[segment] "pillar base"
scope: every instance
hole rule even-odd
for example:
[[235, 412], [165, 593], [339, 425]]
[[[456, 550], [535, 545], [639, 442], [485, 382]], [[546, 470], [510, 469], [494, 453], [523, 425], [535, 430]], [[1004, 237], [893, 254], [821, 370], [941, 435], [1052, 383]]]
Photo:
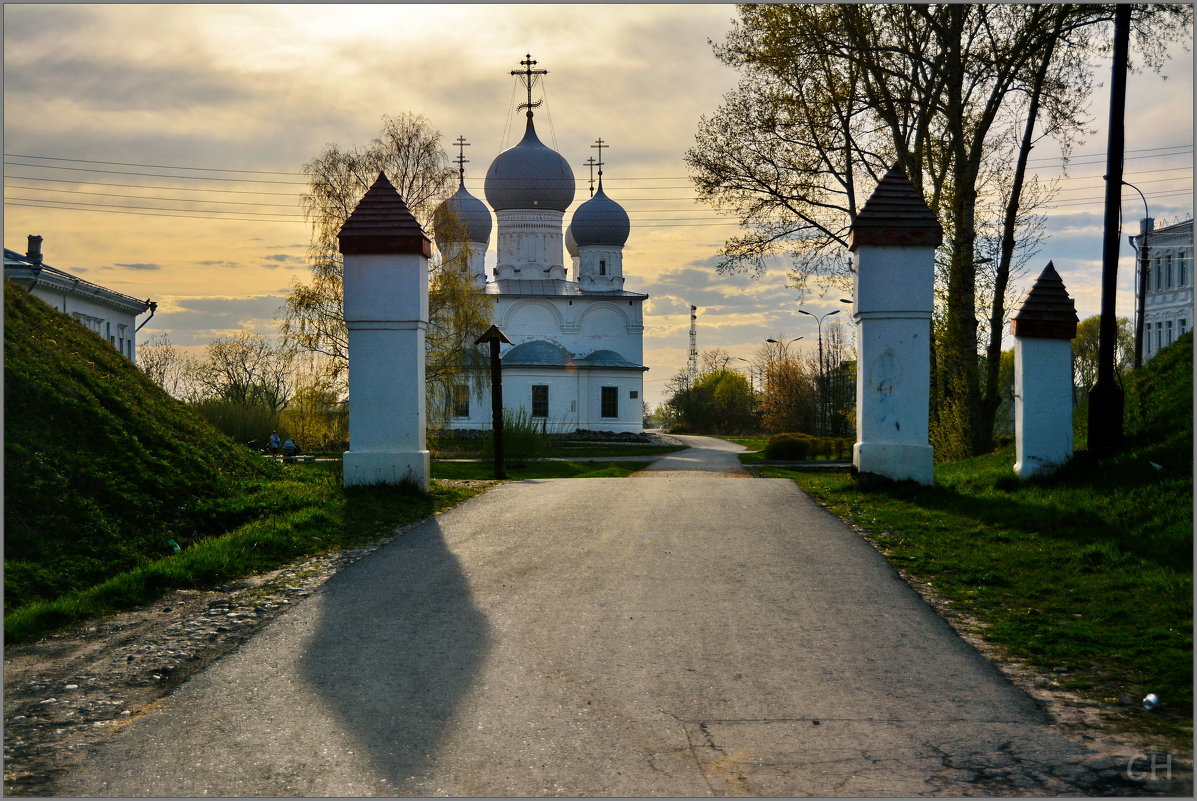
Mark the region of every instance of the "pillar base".
[[386, 484], [397, 485], [410, 481], [423, 492], [429, 492], [430, 460], [429, 450], [411, 452], [369, 451], [348, 451], [343, 454], [343, 475], [344, 487]]
[[895, 481], [910, 480], [926, 486], [932, 486], [934, 482], [934, 450], [929, 444], [915, 444], [876, 442], [857, 442], [853, 448], [853, 464], [859, 472], [878, 475]]

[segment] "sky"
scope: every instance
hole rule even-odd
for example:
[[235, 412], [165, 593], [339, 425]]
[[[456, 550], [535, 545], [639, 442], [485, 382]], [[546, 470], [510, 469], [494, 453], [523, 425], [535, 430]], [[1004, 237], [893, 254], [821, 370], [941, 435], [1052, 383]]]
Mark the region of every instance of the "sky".
[[[703, 115], [712, 115], [739, 77], [714, 57], [710, 44], [725, 38], [736, 8], [711, 4], [597, 5], [131, 5], [5, 4], [4, 9], [4, 245], [23, 254], [28, 234], [42, 235], [46, 263], [159, 306], [139, 340], [161, 332], [188, 349], [241, 330], [276, 334], [276, 316], [292, 283], [310, 276], [305, 256], [310, 234], [299, 207], [303, 164], [328, 144], [364, 145], [377, 134], [383, 115], [410, 111], [425, 115], [447, 144], [466, 136], [466, 187], [479, 198], [489, 162], [523, 133], [514, 70], [528, 52], [549, 74], [538, 84], [545, 102], [536, 115], [539, 137], [570, 161], [580, 182], [574, 207], [586, 199], [592, 142], [603, 137], [604, 189], [628, 210], [633, 229], [624, 253], [625, 288], [651, 295], [645, 307], [646, 402], [651, 409], [662, 401], [667, 380], [686, 365], [690, 304], [699, 306], [697, 343], [749, 361], [765, 338], [804, 338], [798, 347], [815, 346], [816, 321], [797, 312], [847, 311], [839, 286], [800, 295], [788, 287], [783, 263], [759, 277], [715, 272], [720, 245], [738, 230], [734, 221], [697, 202], [683, 159]], [[1050, 259], [1059, 271], [1083, 319], [1099, 311], [1109, 67], [1099, 68], [1090, 106], [1092, 133], [1077, 145], [1066, 175], [1048, 142], [1035, 150], [1034, 168], [1042, 178], [1062, 177], [1061, 191], [1047, 212], [1046, 240], [1018, 282], [1020, 294]], [[1127, 94], [1125, 179], [1143, 190], [1156, 224], [1192, 216], [1193, 65], [1191, 52], [1177, 45], [1162, 72], [1131, 74]], [[1125, 235], [1137, 232], [1143, 201], [1129, 188], [1124, 195], [1118, 315], [1133, 315], [1133, 254]]]

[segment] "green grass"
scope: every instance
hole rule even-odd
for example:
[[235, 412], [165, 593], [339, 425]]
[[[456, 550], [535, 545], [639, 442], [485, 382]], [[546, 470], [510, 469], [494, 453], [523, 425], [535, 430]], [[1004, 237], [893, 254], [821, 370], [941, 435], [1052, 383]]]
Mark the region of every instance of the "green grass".
[[[863, 530], [893, 564], [930, 586], [956, 610], [981, 622], [980, 634], [1015, 658], [1032, 665], [1061, 686], [1106, 703], [1107, 717], [1121, 726], [1165, 737], [1184, 751], [1192, 749], [1193, 516], [1192, 365], [1191, 336], [1128, 378], [1127, 443], [1117, 454], [1098, 461], [1083, 454], [1053, 476], [1023, 482], [1013, 475], [1014, 447], [937, 468], [934, 488], [905, 482], [864, 490], [848, 471], [804, 471], [765, 466], [756, 468], [763, 476], [791, 478], [818, 501]], [[1144, 713], [1137, 701], [1152, 691], [1167, 705], [1156, 713]]]
[[142, 605], [173, 589], [214, 587], [240, 577], [279, 567], [305, 556], [383, 539], [400, 526], [423, 519], [477, 494], [481, 489], [452, 487], [434, 482], [430, 494], [394, 487], [342, 488], [338, 464], [320, 464], [289, 470], [285, 477], [248, 486], [222, 503], [231, 520], [246, 518], [223, 533], [209, 535], [185, 544], [181, 552], [149, 560], [92, 585], [75, 589], [57, 597], [29, 602], [5, 616], [5, 635], [8, 643], [32, 640], [61, 627]]
[[[586, 478], [623, 477], [645, 468], [652, 461], [593, 462], [551, 461], [534, 462], [522, 467], [506, 467], [507, 478], [514, 480], [561, 478]], [[448, 479], [494, 479], [493, 462], [445, 462], [433, 461], [431, 467], [432, 477]]]
[[263, 458], [215, 430], [192, 410], [159, 389], [105, 341], [13, 284], [5, 283], [5, 630], [8, 643], [28, 640], [73, 623], [143, 604], [173, 588], [215, 586], [234, 578], [277, 567], [302, 556], [379, 538], [401, 525], [426, 516], [479, 491], [436, 486], [430, 496], [396, 488], [342, 489], [338, 463], [287, 465]]
[[742, 445], [750, 451], [763, 451], [768, 441], [768, 436], [718, 436], [718, 438], [731, 442]]

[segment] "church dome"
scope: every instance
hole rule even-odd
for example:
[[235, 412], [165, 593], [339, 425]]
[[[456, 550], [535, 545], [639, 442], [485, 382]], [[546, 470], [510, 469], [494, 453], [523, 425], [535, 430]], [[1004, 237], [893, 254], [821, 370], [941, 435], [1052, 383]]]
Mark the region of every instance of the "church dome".
[[565, 211], [574, 199], [575, 181], [571, 168], [562, 156], [539, 141], [531, 117], [529, 117], [524, 138], [516, 145], [499, 154], [489, 168], [485, 181], [485, 197], [495, 211], [516, 209]]
[[580, 206], [574, 213], [570, 227], [577, 246], [593, 245], [624, 246], [630, 233], [630, 222], [626, 211], [617, 203], [604, 194], [601, 179], [595, 195]]
[[512, 348], [504, 355], [502, 360], [505, 367], [523, 366], [539, 366], [564, 367], [572, 365], [573, 361], [571, 354], [560, 345], [543, 340], [534, 340], [519, 344]]
[[572, 257], [578, 257], [580, 253], [578, 245], [573, 235], [572, 224], [566, 228], [564, 236], [564, 243], [567, 253]]
[[434, 212], [434, 228], [437, 245], [443, 250], [448, 240], [448, 233], [452, 225], [451, 220], [455, 217], [465, 229], [467, 242], [488, 243], [492, 228], [491, 213], [483, 203], [468, 192], [462, 181], [456, 193], [441, 203]]

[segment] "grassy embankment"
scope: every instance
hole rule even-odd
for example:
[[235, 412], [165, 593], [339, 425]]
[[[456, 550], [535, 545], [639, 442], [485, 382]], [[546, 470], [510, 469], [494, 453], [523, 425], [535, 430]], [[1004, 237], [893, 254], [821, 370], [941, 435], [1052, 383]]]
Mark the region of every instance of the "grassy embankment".
[[5, 633], [9, 643], [32, 639], [69, 624], [143, 604], [174, 588], [218, 586], [237, 577], [280, 566], [302, 556], [381, 538], [398, 526], [427, 516], [478, 492], [435, 484], [430, 496], [391, 489], [343, 490], [336, 465], [282, 465], [260, 457], [227, 438], [153, 384], [103, 340], [10, 283], [5, 288]]
[[[1192, 430], [1192, 337], [1190, 333], [1127, 379], [1126, 445], [1118, 454], [1097, 461], [1084, 454], [1050, 478], [1022, 481], [1013, 476], [1014, 447], [961, 462], [937, 466], [935, 488], [901, 484], [864, 491], [847, 471], [798, 471], [760, 466], [762, 475], [790, 478], [838, 515], [862, 529], [893, 564], [931, 587], [957, 610], [979, 621], [978, 633], [1014, 657], [1037, 668], [1050, 683], [1105, 702], [1107, 718], [1121, 726], [1165, 737], [1177, 748], [1191, 751], [1193, 687], [1192, 620], [1193, 445]], [[1161, 696], [1164, 706], [1151, 714], [1138, 703], [1149, 691]]]

